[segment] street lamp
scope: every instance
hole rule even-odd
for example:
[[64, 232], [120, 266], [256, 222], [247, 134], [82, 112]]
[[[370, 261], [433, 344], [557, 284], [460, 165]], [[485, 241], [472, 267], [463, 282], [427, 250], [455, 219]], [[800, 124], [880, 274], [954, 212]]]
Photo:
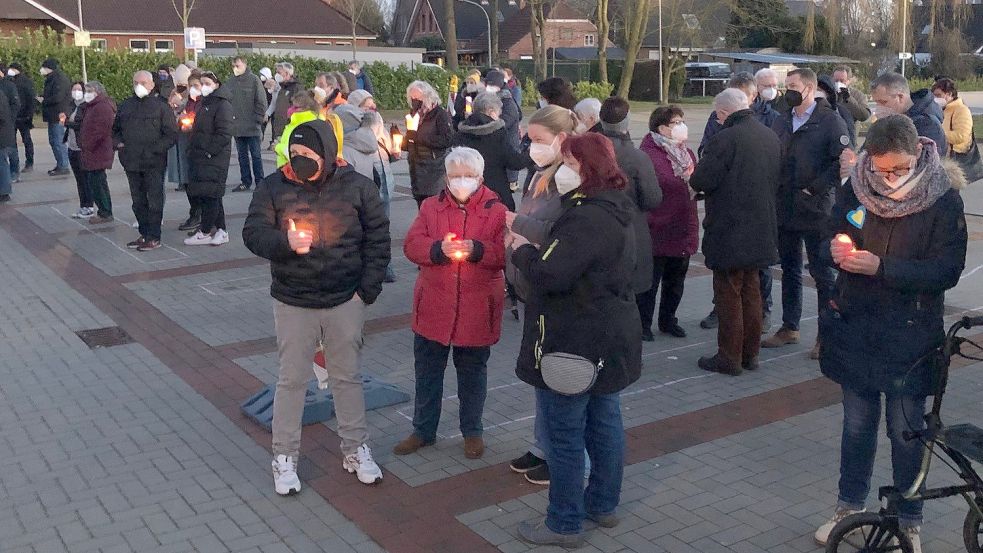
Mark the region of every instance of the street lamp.
[[663, 47], [663, 37], [662, 30], [663, 26], [662, 17], [662, 0], [658, 0], [658, 37], [659, 61], [660, 65], [659, 72], [659, 92], [658, 96], [660, 105], [664, 103], [663, 92], [663, 76], [665, 65]]
[[902, 0], [902, 7], [903, 11], [902, 16], [902, 26], [901, 30], [902, 32], [901, 65], [901, 73], [903, 77], [905, 74], [905, 70], [907, 54], [907, 47], [906, 43], [907, 33], [907, 23], [908, 19], [907, 10], [908, 3], [910, 2], [919, 7], [923, 5], [922, 0]]

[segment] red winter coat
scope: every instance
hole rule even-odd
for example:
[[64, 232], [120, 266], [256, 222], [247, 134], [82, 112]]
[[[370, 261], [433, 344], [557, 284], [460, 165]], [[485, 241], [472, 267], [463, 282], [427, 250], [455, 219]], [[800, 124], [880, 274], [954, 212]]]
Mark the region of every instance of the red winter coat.
[[81, 160], [83, 169], [87, 171], [108, 170], [112, 168], [115, 153], [112, 129], [116, 112], [116, 108], [113, 102], [108, 96], [100, 94], [85, 106], [85, 116], [80, 127], [78, 141], [81, 152]]
[[[691, 199], [689, 184], [674, 174], [671, 163], [665, 151], [657, 145], [651, 136], [647, 134], [640, 145], [640, 150], [649, 156], [654, 166], [662, 192], [662, 201], [659, 206], [648, 211], [647, 218], [652, 241], [653, 256], [664, 257], [687, 257], [692, 255], [698, 250], [699, 232], [699, 221], [696, 201]], [[696, 159], [691, 150], [688, 150], [695, 166]]]
[[[425, 200], [405, 239], [404, 252], [407, 258], [421, 268], [415, 286], [412, 330], [417, 334], [442, 344], [470, 347], [489, 346], [499, 341], [504, 298], [504, 280], [505, 254], [504, 241], [506, 208], [495, 192], [482, 185], [464, 206], [460, 206], [446, 189], [438, 195]], [[448, 233], [455, 233], [459, 240], [473, 240], [475, 250], [467, 260], [451, 261], [442, 252], [441, 243]]]

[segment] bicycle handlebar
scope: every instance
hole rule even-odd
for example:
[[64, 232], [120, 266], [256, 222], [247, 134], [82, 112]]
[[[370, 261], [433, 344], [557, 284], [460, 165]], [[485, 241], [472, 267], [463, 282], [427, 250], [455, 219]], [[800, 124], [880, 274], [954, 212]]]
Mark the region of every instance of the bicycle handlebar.
[[983, 326], [983, 316], [969, 317], [968, 316], [962, 318], [963, 327], [968, 329], [977, 326]]

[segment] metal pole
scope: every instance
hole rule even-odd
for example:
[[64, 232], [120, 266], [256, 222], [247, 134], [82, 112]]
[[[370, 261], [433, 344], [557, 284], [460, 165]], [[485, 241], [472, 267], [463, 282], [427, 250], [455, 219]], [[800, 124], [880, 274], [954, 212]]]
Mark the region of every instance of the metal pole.
[[665, 65], [663, 51], [663, 40], [662, 29], [663, 25], [662, 20], [662, 0], [658, 0], [658, 23], [659, 27], [658, 32], [660, 69], [659, 74], [659, 92], [658, 96], [660, 104], [664, 103], [663, 84], [663, 76]]
[[487, 29], [487, 49], [488, 65], [491, 65], [492, 56], [491, 27], [490, 18], [488, 12], [478, 3], [472, 0], [458, 0], [458, 1], [476, 6], [483, 14], [485, 16]]
[[905, 73], [906, 62], [904, 54], [906, 53], [906, 38], [907, 14], [907, 8], [908, 0], [901, 0], [903, 5], [902, 22], [901, 33], [902, 31], [901, 41], [902, 39], [901, 48], [902, 52], [901, 63], [901, 73], [903, 77]]
[[[88, 83], [87, 75], [86, 56], [85, 58], [86, 47], [82, 46], [81, 49], [81, 61], [82, 77], [82, 81]], [[77, 5], [78, 9], [79, 25], [80, 32], [84, 28], [82, 18], [82, 4], [81, 0], [78, 0]]]

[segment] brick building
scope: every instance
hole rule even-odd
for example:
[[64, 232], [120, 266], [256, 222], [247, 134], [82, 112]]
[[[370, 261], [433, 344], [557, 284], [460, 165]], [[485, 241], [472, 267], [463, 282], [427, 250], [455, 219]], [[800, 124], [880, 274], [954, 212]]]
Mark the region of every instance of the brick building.
[[[596, 47], [599, 39], [597, 26], [587, 16], [574, 9], [562, 0], [544, 6], [544, 13], [546, 17], [545, 30], [545, 45], [550, 49]], [[512, 60], [533, 59], [533, 45], [530, 22], [531, 18], [531, 8], [527, 5], [523, 5], [520, 10], [500, 25], [499, 40], [499, 49], [503, 58]], [[609, 46], [613, 44], [608, 40]]]
[[[360, 47], [377, 37], [373, 32], [359, 25], [353, 39], [351, 19], [324, 0], [286, 0], [274, 3], [267, 0], [201, 0], [195, 4], [189, 18], [189, 26], [204, 28], [210, 46], [214, 44], [234, 45], [240, 43], [350, 46], [353, 40]], [[184, 56], [183, 30], [181, 21], [169, 0], [86, 0], [83, 4], [83, 28], [90, 32], [94, 49], [127, 49], [135, 51], [174, 52], [179, 56]], [[0, 35], [8, 35], [47, 26], [65, 34], [68, 41], [79, 28], [77, 0], [0, 0]]]

